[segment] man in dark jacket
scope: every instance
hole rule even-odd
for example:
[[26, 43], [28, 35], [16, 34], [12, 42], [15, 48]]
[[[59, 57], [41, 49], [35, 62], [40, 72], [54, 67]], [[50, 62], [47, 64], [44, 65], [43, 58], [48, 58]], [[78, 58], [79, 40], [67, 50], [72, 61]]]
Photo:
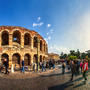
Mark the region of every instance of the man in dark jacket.
[[71, 72], [72, 76], [70, 80], [71, 81], [73, 81], [73, 75], [76, 73], [76, 69], [74, 61], [73, 60], [71, 65], [72, 69]]
[[4, 64], [6, 69], [6, 73], [4, 74], [7, 74], [7, 71], [9, 75], [8, 67], [8, 65], [9, 67], [8, 62], [6, 58], [4, 61]]
[[21, 59], [22, 63], [22, 69], [21, 74], [22, 72], [25, 73], [24, 62], [25, 61]]

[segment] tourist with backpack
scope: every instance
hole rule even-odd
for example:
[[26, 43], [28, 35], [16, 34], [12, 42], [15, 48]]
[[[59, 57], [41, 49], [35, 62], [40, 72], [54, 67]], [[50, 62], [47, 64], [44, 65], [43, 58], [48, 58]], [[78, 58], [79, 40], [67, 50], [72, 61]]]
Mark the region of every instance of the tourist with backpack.
[[65, 72], [65, 68], [66, 66], [64, 62], [62, 64], [62, 74], [66, 73]]

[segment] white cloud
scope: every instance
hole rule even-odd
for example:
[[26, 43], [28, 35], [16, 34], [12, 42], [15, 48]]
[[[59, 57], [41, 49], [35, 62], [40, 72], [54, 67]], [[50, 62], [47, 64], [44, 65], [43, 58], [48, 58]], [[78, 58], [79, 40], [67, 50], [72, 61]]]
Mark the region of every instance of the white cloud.
[[47, 27], [50, 27], [51, 25], [52, 24], [47, 24]]
[[[70, 22], [71, 26], [68, 28], [67, 27], [67, 31], [66, 31], [62, 34], [62, 38], [59, 43], [57, 39], [58, 44], [56, 43], [58, 45], [52, 45], [50, 46], [49, 44], [48, 50], [50, 54], [51, 52], [60, 54], [61, 52], [68, 53], [71, 51], [69, 50], [75, 50], [75, 52], [78, 48], [80, 51], [80, 52], [84, 52], [90, 49], [90, 13], [86, 13], [81, 16], [77, 18], [73, 19], [73, 23], [71, 24]], [[57, 38], [60, 38], [60, 36], [57, 36]]]
[[41, 18], [39, 16], [37, 22], [38, 20], [38, 23]]
[[48, 43], [48, 39], [46, 38], [43, 39], [46, 41], [47, 45]]
[[48, 43], [51, 38], [52, 37], [47, 37], [49, 38], [44, 38], [44, 40], [46, 41], [47, 45]]
[[54, 29], [51, 29], [51, 33], [53, 30]]
[[49, 33], [53, 33], [53, 29], [51, 29], [47, 34], [48, 36]]
[[64, 39], [64, 43], [65, 41], [67, 45], [66, 47], [70, 48], [71, 51], [71, 49], [75, 50], [79, 49], [81, 52], [85, 52], [85, 51], [90, 49], [90, 13], [86, 13], [76, 19], [74, 21], [73, 26], [72, 24], [71, 28], [69, 28], [65, 34], [66, 35]]
[[36, 23], [33, 23], [33, 27], [38, 26], [44, 25], [43, 24], [43, 22], [39, 23], [40, 24]]
[[51, 38], [52, 37], [48, 37], [49, 41]]
[[52, 44], [48, 45], [48, 47], [49, 53], [53, 53], [52, 52], [60, 55], [62, 51], [65, 53], [70, 53], [68, 52], [69, 50], [69, 49], [65, 47], [61, 46], [53, 45]]

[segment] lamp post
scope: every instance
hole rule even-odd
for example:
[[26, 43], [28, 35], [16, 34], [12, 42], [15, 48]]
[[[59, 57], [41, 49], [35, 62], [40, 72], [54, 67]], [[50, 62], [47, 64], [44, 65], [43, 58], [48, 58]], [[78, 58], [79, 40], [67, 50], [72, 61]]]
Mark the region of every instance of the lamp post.
[[38, 63], [39, 65], [38, 60], [38, 41], [39, 43], [38, 37], [39, 33], [37, 31], [36, 37], [37, 35], [37, 72], [39, 68], [39, 66]]

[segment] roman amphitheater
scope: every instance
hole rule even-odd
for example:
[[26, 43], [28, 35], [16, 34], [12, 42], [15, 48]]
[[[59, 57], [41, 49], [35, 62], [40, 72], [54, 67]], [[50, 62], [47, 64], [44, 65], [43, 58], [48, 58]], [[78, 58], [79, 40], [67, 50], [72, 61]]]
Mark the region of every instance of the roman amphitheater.
[[[33, 30], [26, 29], [22, 27], [16, 26], [0, 26], [0, 62], [2, 63], [5, 58], [7, 58], [9, 65], [10, 66], [12, 64], [16, 64], [20, 65], [21, 64], [21, 60], [22, 58], [25, 62], [25, 65], [29, 65], [31, 61], [31, 63], [32, 63], [36, 62], [37, 64], [37, 54], [38, 56], [38, 60], [41, 61], [42, 61], [44, 57], [46, 58], [48, 57], [47, 53], [48, 55], [48, 48], [47, 44], [43, 38]], [[37, 41], [38, 39], [38, 43]], [[37, 53], [38, 51], [38, 55]]]

